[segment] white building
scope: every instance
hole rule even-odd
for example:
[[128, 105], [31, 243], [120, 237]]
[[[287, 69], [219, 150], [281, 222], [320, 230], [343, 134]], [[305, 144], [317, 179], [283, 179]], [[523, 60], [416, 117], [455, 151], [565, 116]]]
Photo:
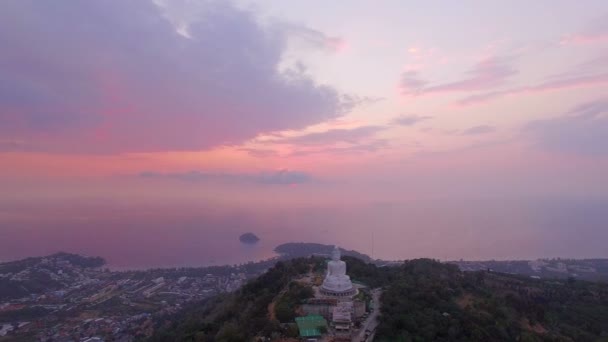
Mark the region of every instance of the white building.
[[357, 291], [353, 285], [348, 275], [346, 275], [346, 264], [344, 261], [340, 260], [341, 256], [339, 248], [336, 246], [332, 253], [332, 260], [328, 262], [327, 269], [327, 273], [320, 290], [323, 295], [335, 297], [349, 297], [355, 295]]

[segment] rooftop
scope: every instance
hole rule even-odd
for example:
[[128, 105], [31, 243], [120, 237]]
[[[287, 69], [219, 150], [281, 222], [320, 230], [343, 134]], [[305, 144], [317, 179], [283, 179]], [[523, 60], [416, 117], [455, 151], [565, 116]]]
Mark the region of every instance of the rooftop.
[[299, 331], [301, 337], [313, 337], [322, 335], [321, 328], [327, 328], [327, 322], [322, 316], [318, 315], [307, 315], [309, 316], [299, 317], [295, 318]]

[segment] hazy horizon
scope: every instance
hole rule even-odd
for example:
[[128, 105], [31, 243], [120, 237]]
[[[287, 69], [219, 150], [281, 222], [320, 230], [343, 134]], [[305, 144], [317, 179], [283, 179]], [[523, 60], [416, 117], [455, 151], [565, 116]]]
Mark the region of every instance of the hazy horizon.
[[[61, 1], [5, 0], [0, 7], [0, 261], [63, 251], [103, 256], [114, 267], [170, 267], [234, 263], [267, 258], [278, 243], [303, 241], [335, 244], [371, 255], [374, 234], [374, 257], [385, 259], [428, 257], [440, 259], [532, 259], [544, 257], [608, 258], [608, 31], [608, 1], [517, 1], [501, 2], [347, 1], [211, 0]], [[262, 238], [257, 246], [243, 247], [237, 236], [250, 230]]]
[[[35, 209], [12, 207], [12, 216], [4, 214], [3, 242], [7, 243], [0, 253], [0, 262], [62, 251], [104, 257], [112, 269], [139, 269], [159, 267], [189, 267], [231, 264], [262, 260], [274, 256], [273, 249], [279, 244], [289, 242], [312, 242], [337, 245], [362, 252], [379, 259], [398, 260], [425, 257], [443, 260], [504, 260], [550, 258], [608, 258], [604, 243], [608, 237], [608, 231], [602, 229], [608, 217], [604, 209], [608, 204], [608, 199], [565, 199], [551, 201], [544, 199], [494, 200], [484, 199], [457, 203], [448, 201], [417, 201], [410, 203], [373, 203], [332, 208], [303, 205], [278, 208], [251, 208], [189, 203], [153, 204], [101, 203], [97, 201], [74, 203], [41, 203]], [[244, 245], [237, 238], [245, 232], [254, 232], [262, 240], [254, 245]], [[428, 212], [431, 205], [437, 212]]]

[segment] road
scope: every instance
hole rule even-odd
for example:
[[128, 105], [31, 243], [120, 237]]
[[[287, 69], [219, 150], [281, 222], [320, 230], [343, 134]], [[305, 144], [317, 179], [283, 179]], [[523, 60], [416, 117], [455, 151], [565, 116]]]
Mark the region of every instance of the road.
[[[373, 341], [375, 330], [379, 323], [378, 318], [380, 311], [380, 297], [382, 292], [381, 288], [372, 290], [372, 294], [373, 310], [365, 321], [361, 324], [361, 328], [359, 332], [353, 339], [354, 342], [364, 342]], [[365, 336], [366, 330], [372, 331], [370, 335], [367, 339]]]

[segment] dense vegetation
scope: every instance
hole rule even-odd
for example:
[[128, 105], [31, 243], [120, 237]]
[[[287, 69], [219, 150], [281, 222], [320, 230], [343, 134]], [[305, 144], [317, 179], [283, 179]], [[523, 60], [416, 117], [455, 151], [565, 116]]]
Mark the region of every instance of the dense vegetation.
[[235, 293], [218, 297], [203, 303], [198, 303], [187, 308], [177, 315], [162, 322], [158, 333], [153, 337], [152, 341], [247, 341], [252, 340], [257, 336], [263, 336], [267, 337], [284, 335], [288, 333], [276, 319], [271, 319], [269, 312], [269, 306], [285, 288], [293, 289], [293, 293], [289, 295], [294, 297], [307, 296], [307, 290], [297, 285], [288, 286], [295, 277], [306, 273], [317, 264], [325, 262], [321, 259], [315, 258], [303, 258], [286, 261], [281, 261], [261, 276], [247, 284]]
[[303, 301], [314, 296], [314, 292], [312, 287], [303, 285], [297, 282], [291, 282], [284, 293], [280, 295], [280, 296], [276, 302], [274, 308], [276, 319], [283, 323], [292, 323], [297, 316], [296, 309]]
[[[608, 284], [568, 279], [543, 280], [492, 271], [462, 272], [457, 266], [426, 259], [413, 260], [387, 267], [372, 264], [369, 257], [353, 251], [345, 251], [343, 258], [353, 281], [363, 283], [373, 288], [383, 287], [381, 314], [376, 337], [378, 341], [608, 341]], [[302, 302], [313, 295], [313, 290], [298, 279], [311, 272], [322, 274], [326, 267], [326, 257], [294, 257], [331, 253], [332, 246], [313, 244], [287, 244], [277, 247], [280, 257], [255, 263], [239, 265], [201, 268], [161, 269], [144, 271], [129, 271], [131, 278], [157, 277], [200, 276], [207, 274], [226, 275], [236, 271], [248, 274], [257, 274], [267, 271], [234, 293], [223, 295], [190, 305], [172, 317], [158, 318], [155, 341], [250, 341], [263, 338], [297, 337], [297, 329], [293, 323], [295, 317], [301, 314], [299, 307]], [[62, 287], [59, 278], [50, 276], [59, 272], [72, 272], [66, 263], [81, 268], [93, 268], [103, 266], [105, 260], [65, 253], [58, 253], [44, 258], [32, 258], [0, 264], [0, 274], [9, 275], [0, 279], [0, 298], [15, 298], [32, 293], [41, 293]], [[30, 310], [4, 312], [0, 321], [23, 319], [29, 320], [48, 313], [47, 309], [35, 308]], [[523, 262], [510, 262], [511, 267], [524, 267]], [[16, 280], [9, 279], [25, 270]], [[599, 261], [592, 265], [600, 271]], [[361, 297], [368, 302], [369, 297]]]
[[543, 281], [509, 275], [483, 272], [463, 273], [455, 266], [424, 259], [406, 262], [401, 266], [393, 268], [395, 279], [386, 285], [382, 300], [381, 321], [377, 335], [377, 341], [571, 341], [594, 341], [608, 338], [608, 286], [604, 284], [575, 281]]
[[348, 273], [352, 281], [361, 283], [372, 288], [381, 287], [391, 283], [395, 276], [392, 268], [386, 267], [380, 267], [363, 261], [355, 257], [350, 256], [346, 256], [341, 258], [346, 262]]
[[[608, 339], [608, 288], [606, 284], [577, 281], [550, 281], [497, 273], [481, 272], [461, 272], [456, 266], [427, 259], [412, 260], [395, 267], [379, 267], [351, 257], [344, 257], [352, 278], [375, 287], [383, 287], [381, 315], [375, 341], [599, 341]], [[273, 268], [235, 293], [215, 298], [186, 309], [180, 314], [165, 321], [153, 341], [251, 341], [261, 337], [293, 336], [293, 326], [280, 323], [293, 321], [299, 303], [311, 295], [311, 289], [293, 280], [309, 272], [323, 270], [325, 261], [321, 258], [302, 258], [277, 263]], [[270, 312], [274, 302], [274, 317]]]

